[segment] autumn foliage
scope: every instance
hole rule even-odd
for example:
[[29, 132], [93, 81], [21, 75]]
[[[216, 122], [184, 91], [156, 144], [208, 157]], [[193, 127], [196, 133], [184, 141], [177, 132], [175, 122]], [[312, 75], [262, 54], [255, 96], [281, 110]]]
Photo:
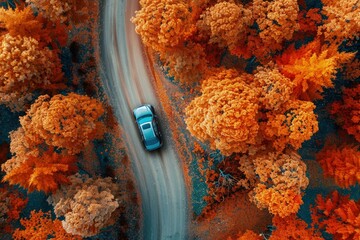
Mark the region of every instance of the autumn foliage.
[[216, 74], [211, 76], [202, 83], [202, 95], [194, 99], [186, 109], [186, 121], [189, 131], [201, 141], [209, 141], [212, 148], [220, 149], [222, 153], [228, 155], [234, 152], [246, 152], [248, 146], [256, 144], [256, 138], [259, 128], [257, 121], [257, 116], [259, 107], [256, 103], [258, 92], [252, 88], [248, 83], [250, 79], [248, 75], [244, 74], [241, 75], [234, 70], [221, 70]]
[[79, 235], [86, 237], [92, 236], [98, 234], [101, 229], [113, 224], [119, 214], [121, 200], [119, 188], [117, 184], [112, 182], [111, 178], [90, 178], [86, 175], [77, 174], [70, 177], [71, 184], [62, 186], [56, 193], [51, 196], [48, 200], [54, 207], [54, 210], [57, 217], [64, 217], [62, 224], [66, 232]]
[[[185, 109], [185, 121], [190, 134], [227, 157], [216, 165], [211, 159], [205, 167], [203, 155], [199, 161], [208, 189], [207, 203], [219, 203], [236, 191], [248, 191], [251, 201], [261, 209], [267, 209], [274, 217], [270, 239], [322, 239], [316, 229], [326, 231], [337, 239], [360, 239], [359, 221], [360, 217], [359, 203], [333, 192], [328, 198], [318, 197], [312, 210], [313, 228], [295, 216], [303, 202], [302, 197], [309, 181], [306, 175], [306, 166], [296, 151], [319, 130], [314, 101], [322, 98], [326, 89], [333, 88], [338, 71], [346, 65], [348, 79], [355, 80], [351, 87], [343, 90], [343, 99], [332, 103], [330, 112], [338, 124], [360, 142], [359, 86], [357, 82], [359, 61], [354, 59], [356, 55], [347, 49], [359, 40], [360, 24], [359, 0], [321, 0], [321, 9], [305, 6], [312, 1], [285, 0], [219, 1], [211, 0], [140, 0], [140, 8], [131, 20], [145, 45], [157, 54], [156, 58], [168, 75], [181, 82], [183, 87], [199, 85], [199, 92]], [[31, 191], [37, 190], [52, 194], [49, 199], [59, 220], [51, 220], [50, 213], [32, 212], [30, 218], [21, 220], [22, 228], [15, 231], [13, 239], [81, 239], [68, 233], [87, 237], [97, 235], [102, 228], [111, 225], [120, 214], [122, 201], [119, 187], [108, 178], [93, 178], [77, 174], [77, 156], [95, 139], [101, 139], [104, 134], [104, 107], [98, 100], [78, 94], [41, 95], [47, 90], [56, 90], [65, 87], [59, 49], [66, 45], [68, 27], [91, 17], [84, 12], [96, 1], [72, 0], [25, 0], [26, 4], [14, 10], [0, 9], [0, 102], [15, 111], [27, 111], [20, 119], [21, 127], [10, 133], [12, 158], [1, 165], [5, 175], [3, 180]], [[359, 182], [359, 147], [346, 145], [339, 148], [327, 146], [316, 156], [326, 176], [333, 177], [339, 186], [348, 188]], [[0, 192], [0, 225], [7, 219], [16, 219], [27, 201]], [[222, 61], [225, 56], [236, 57], [242, 64], [225, 68]], [[262, 239], [266, 236], [248, 230], [237, 239]], [[39, 91], [41, 96], [27, 109], [35, 91]]]
[[271, 152], [267, 149], [261, 149], [263, 150], [253, 155], [247, 154], [239, 154], [224, 158], [215, 166], [214, 162], [216, 157], [211, 155], [205, 160], [203, 157], [198, 163], [208, 188], [208, 195], [203, 198], [209, 204], [203, 209], [204, 216], [211, 212], [213, 206], [223, 201], [237, 191], [242, 190], [247, 190], [251, 202], [261, 209], [266, 209], [271, 213], [280, 217], [286, 217], [297, 213], [303, 202], [302, 197], [309, 181], [306, 175], [306, 166], [299, 155], [294, 150], [288, 150], [283, 153]]
[[143, 41], [146, 45], [151, 47], [157, 51], [163, 51], [167, 48], [172, 48], [184, 43], [185, 39], [189, 36], [194, 29], [194, 24], [191, 20], [191, 13], [187, 1], [157, 0], [153, 1], [141, 1], [142, 8], [136, 12], [136, 17], [132, 18], [132, 22], [136, 25], [135, 31], [140, 34]]
[[281, 217], [285, 217], [297, 212], [303, 202], [302, 199], [303, 192], [306, 188], [309, 181], [306, 175], [306, 167], [305, 163], [301, 161], [301, 157], [295, 152], [288, 152], [280, 155], [273, 153], [260, 153], [254, 157], [253, 162], [256, 175], [258, 179], [254, 189], [249, 194], [251, 200], [260, 208], [266, 208], [273, 214]]
[[299, 218], [294, 214], [285, 217], [274, 216], [272, 220], [272, 225], [267, 227], [269, 228], [265, 230], [262, 233], [258, 234], [251, 230], [248, 230], [244, 233], [240, 233], [237, 238], [229, 238], [228, 240], [234, 239], [239, 240], [261, 240], [265, 239], [272, 240], [290, 240], [294, 239], [315, 240], [324, 240], [317, 228], [309, 227], [307, 223], [303, 220]]
[[325, 198], [318, 194], [316, 201], [316, 205], [312, 209], [312, 215], [313, 225], [326, 232], [332, 234], [335, 240], [340, 239], [351, 240], [360, 238], [360, 225], [359, 221], [360, 213], [360, 201], [349, 200], [349, 196], [344, 196], [340, 195], [337, 191], [335, 191]]
[[21, 102], [31, 98], [32, 90], [48, 88], [54, 84], [59, 83], [63, 76], [60, 60], [56, 52], [49, 49], [41, 47], [35, 38], [18, 36], [14, 37], [9, 34], [4, 35], [0, 44], [0, 100], [2, 103], [7, 105], [18, 111], [23, 109]]
[[356, 0], [340, 0], [336, 1], [332, 0], [322, 0], [323, 4], [323, 12], [327, 17], [324, 21], [323, 25], [319, 27], [318, 34], [324, 36], [325, 39], [330, 42], [340, 43], [346, 39], [352, 40], [359, 36], [360, 28], [360, 13], [359, 2]]
[[251, 24], [253, 23], [252, 16], [252, 12], [248, 9], [244, 8], [244, 6], [240, 4], [236, 4], [233, 2], [220, 2], [212, 6], [207, 9], [201, 14], [200, 19], [197, 24], [199, 31], [205, 35], [209, 35], [208, 38], [209, 38], [208, 43], [215, 43], [222, 47], [228, 47], [231, 49], [235, 47], [239, 40], [243, 37], [245, 37]]
[[360, 142], [360, 84], [358, 84], [353, 87], [346, 88], [343, 92], [343, 96], [342, 100], [334, 102], [331, 106], [330, 112], [340, 126], [346, 130], [348, 134], [353, 135], [358, 142]]
[[[71, 38], [81, 33], [92, 34], [89, 27], [77, 24], [88, 19], [96, 19], [97, 15], [91, 16], [88, 10], [98, 5], [96, 1], [71, 0], [65, 1], [15, 0], [12, 9], [0, 9], [0, 103], [14, 111], [20, 112], [20, 127], [9, 134], [11, 158], [2, 164], [2, 185], [0, 191], [0, 238], [6, 237], [12, 230], [11, 225], [17, 226], [21, 211], [28, 201], [12, 193], [14, 188], [21, 187], [29, 192], [40, 191], [55, 198], [61, 194], [62, 199], [56, 201], [55, 213], [62, 217], [63, 221], [51, 218], [52, 212], [32, 211], [29, 217], [20, 219], [21, 227], [13, 231], [13, 239], [83, 239], [70, 233], [78, 233], [84, 236], [92, 236], [100, 232], [101, 228], [109, 226], [116, 221], [120, 213], [120, 198], [119, 187], [109, 178], [83, 179], [82, 185], [73, 185], [74, 174], [78, 172], [78, 162], [80, 153], [95, 139], [102, 139], [105, 129], [103, 119], [105, 111], [101, 102], [96, 99], [70, 92], [71, 91], [81, 91], [76, 84], [59, 95], [59, 91], [68, 87], [65, 81], [61, 57], [76, 54], [76, 50], [68, 46], [68, 34], [73, 30]], [[30, 206], [34, 204], [41, 208], [42, 202], [30, 202]], [[1, 158], [8, 157], [5, 151], [1, 153]], [[69, 61], [69, 70], [76, 74]], [[30, 195], [30, 201], [39, 201]], [[16, 126], [18, 122], [14, 122], [10, 127]], [[5, 191], [2, 186], [10, 186]], [[86, 45], [86, 51], [92, 47]], [[34, 96], [39, 96], [34, 103]]]
[[321, 237], [320, 232], [313, 228], [308, 227], [307, 223], [294, 215], [290, 215], [290, 216], [283, 218], [274, 215], [272, 222], [275, 229], [271, 234], [269, 240], [290, 239], [294, 239], [315, 240], [320, 240], [325, 239]]
[[238, 237], [234, 238], [229, 238], [226, 240], [262, 240], [263, 238], [258, 234], [250, 230], [248, 230], [243, 233], [238, 234]]
[[254, 87], [259, 88], [259, 103], [261, 107], [258, 122], [261, 131], [259, 135], [263, 138], [263, 142], [266, 142], [279, 152], [283, 151], [286, 147], [290, 146], [295, 149], [299, 149], [304, 141], [309, 140], [318, 130], [318, 124], [316, 115], [314, 114], [315, 106], [312, 102], [298, 100], [294, 94], [294, 90], [295, 86], [293, 81], [281, 73], [278, 66], [271, 67], [258, 67], [254, 75]]
[[285, 50], [283, 54], [275, 60], [276, 61], [284, 75], [292, 80], [294, 87], [293, 93], [294, 93], [296, 97], [305, 100], [312, 100], [321, 98], [321, 94], [324, 88], [328, 88], [333, 87], [333, 81], [338, 68], [353, 59], [355, 53], [339, 52], [337, 50], [337, 45], [326, 46], [322, 45], [320, 39], [316, 39], [310, 43], [297, 49], [292, 46]]
[[292, 85], [289, 79], [284, 76], [276, 69], [271, 70], [260, 68], [254, 76], [245, 73], [241, 74], [234, 70], [220, 69], [203, 81], [201, 88], [201, 95], [192, 101], [185, 110], [187, 126], [191, 134], [195, 136], [202, 141], [208, 141], [212, 149], [219, 149], [223, 154], [228, 155], [235, 153], [246, 153], [250, 146], [259, 146], [267, 142], [280, 152], [288, 146], [299, 149], [304, 141], [309, 140], [313, 134], [318, 131], [317, 117], [314, 113], [315, 105], [308, 101], [292, 100]]
[[52, 22], [44, 18], [41, 13], [35, 14], [32, 8], [28, 6], [22, 5], [14, 9], [6, 9], [0, 8], [0, 103], [4, 104], [9, 107], [13, 111], [24, 111], [27, 105], [33, 98], [32, 93], [36, 90], [44, 91], [49, 89], [56, 90], [62, 89], [66, 86], [63, 81], [64, 76], [62, 70], [62, 64], [59, 57], [59, 48], [64, 46], [67, 42], [67, 36], [68, 29], [57, 21]]
[[[323, 113], [322, 100], [331, 88], [340, 89], [337, 84], [345, 84], [339, 73], [346, 78], [357, 81], [358, 65], [356, 50], [359, 32], [359, 1], [342, 1], [325, 0], [320, 2], [289, 0], [216, 1], [208, 0], [185, 1], [161, 0], [140, 0], [140, 8], [131, 19], [144, 44], [169, 76], [180, 82], [193, 98], [184, 109], [186, 126], [191, 135], [201, 142], [209, 144], [210, 155], [206, 150], [196, 153], [197, 163], [208, 189], [204, 199], [208, 204], [202, 213], [211, 213], [212, 205], [217, 205], [237, 191], [248, 191], [251, 201], [261, 209], [266, 209], [275, 216], [273, 225], [278, 225], [271, 239], [322, 239], [314, 229], [309, 229], [303, 221], [294, 217], [303, 202], [302, 197], [309, 181], [306, 175], [306, 165], [296, 152], [323, 127], [318, 122], [324, 115], [317, 116], [316, 111]], [[357, 155], [352, 147], [343, 153], [339, 150], [322, 155], [325, 172], [338, 175], [346, 186], [356, 183]], [[356, 86], [353, 91], [346, 89], [342, 100], [333, 103], [331, 112], [338, 124], [356, 138], [359, 131], [358, 90]], [[248, 239], [256, 239], [259, 235], [247, 231]], [[216, 151], [220, 151], [218, 161], [209, 156]], [[176, 8], [182, 16], [168, 14]], [[163, 35], [162, 29], [168, 29], [168, 34]]]
[[104, 132], [104, 125], [100, 118], [104, 112], [102, 104], [96, 100], [86, 96], [71, 93], [67, 96], [61, 95], [56, 95], [51, 98], [47, 95], [40, 96], [30, 108], [25, 116], [20, 118], [21, 127], [17, 130], [10, 133], [11, 140], [10, 149], [13, 157], [2, 165], [2, 169], [6, 174], [3, 181], [7, 181], [13, 185], [18, 184], [31, 192], [35, 190], [47, 192], [54, 192], [58, 189], [60, 185], [70, 183], [67, 177], [77, 172], [77, 158], [76, 154], [80, 153], [93, 139], [102, 137]]
[[[141, 9], [136, 12], [132, 20], [144, 44], [157, 52], [161, 56], [166, 56], [168, 49], [173, 47], [186, 49], [187, 45], [199, 43], [206, 49], [210, 44], [217, 44], [220, 49], [227, 49], [234, 55], [247, 58], [256, 57], [263, 63], [269, 63], [274, 53], [283, 50], [286, 42], [290, 42], [305, 34], [322, 39], [321, 46], [325, 39], [327, 44], [334, 44], [335, 48], [345, 39], [352, 39], [359, 31], [357, 2], [354, 0], [349, 2], [345, 1], [324, 1], [324, 9], [300, 7], [299, 1], [291, 0], [284, 0], [266, 1], [262, 0], [246, 1], [183, 1], [157, 0], [155, 1], [140, 1]], [[329, 69], [328, 75], [332, 75], [330, 70], [334, 66], [327, 66], [326, 59], [332, 58], [331, 54], [327, 56], [318, 54], [314, 56], [307, 56], [305, 62], [293, 62], [295, 68], [289, 71], [300, 71], [301, 65], [310, 65], [320, 61], [319, 69], [310, 69], [310, 75], [314, 71], [318, 72], [324, 67]], [[176, 59], [167, 59], [173, 62], [172, 66], [176, 64]], [[339, 41], [334, 41], [335, 36], [341, 36]], [[345, 31], [341, 32], [341, 26], [346, 26]], [[183, 78], [176, 78], [183, 83]], [[323, 45], [325, 53], [327, 47]], [[184, 52], [184, 56], [188, 55]], [[309, 81], [309, 78], [304, 80]]]
[[259, 102], [264, 109], [272, 111], [277, 111], [283, 108], [284, 103], [288, 102], [294, 98], [292, 94], [293, 93], [294, 83], [287, 77], [282, 74], [277, 67], [271, 68], [267, 68], [259, 67], [254, 75], [254, 82], [255, 86], [259, 88]]
[[146, 46], [159, 53], [159, 57], [168, 73], [176, 79], [183, 83], [189, 83], [198, 81], [202, 78], [202, 74], [206, 69], [207, 61], [205, 57], [205, 50], [204, 46], [194, 41], [190, 41], [196, 29], [196, 19], [194, 16], [201, 6], [194, 4], [192, 11], [188, 1], [184, 1], [157, 0], [155, 1], [140, 1], [141, 9], [136, 12], [136, 16], [130, 20], [136, 25], [135, 30], [141, 37]]
[[102, 138], [104, 131], [104, 125], [100, 120], [104, 113], [104, 109], [101, 103], [97, 100], [84, 95], [80, 95], [73, 93], [66, 95], [56, 95], [52, 97], [45, 95], [40, 96], [31, 106], [26, 115], [20, 118], [20, 122], [26, 135], [31, 141], [39, 143], [45, 142], [48, 145], [64, 150], [69, 154], [76, 154], [80, 152], [94, 139], [98, 139]]
[[93, 1], [75, 0], [54, 0], [50, 1], [34, 0], [27, 0], [25, 1], [34, 7], [42, 14], [53, 22], [57, 22], [58, 21], [63, 24], [67, 24], [68, 25], [72, 23], [77, 24], [86, 20], [91, 16], [86, 15], [86, 10], [93, 5]]
[[266, 140], [271, 140], [271, 143], [275, 149], [281, 152], [283, 150], [289, 145], [295, 149], [299, 149], [304, 141], [309, 140], [313, 134], [318, 131], [318, 124], [317, 117], [314, 112], [315, 106], [313, 103], [308, 101], [295, 100], [286, 102], [280, 110], [266, 113], [266, 117], [267, 121], [261, 124], [264, 130], [264, 135]]
[[288, 40], [292, 38], [294, 32], [299, 29], [299, 25], [297, 21], [298, 16], [299, 8], [298, 4], [296, 0], [278, 0], [272, 1], [258, 0], [254, 0], [252, 4], [252, 9], [253, 17], [258, 25], [260, 31], [259, 36], [261, 40], [260, 44], [265, 48], [269, 48], [269, 50], [278, 50], [282, 48], [283, 41]]
[[8, 222], [13, 221], [19, 219], [20, 214], [21, 212], [28, 202], [28, 199], [25, 198], [20, 194], [16, 192], [13, 192], [8, 195], [9, 198], [7, 202], [9, 208], [7, 212], [6, 213], [8, 219], [7, 220]]
[[50, 212], [44, 213], [40, 210], [39, 212], [33, 211], [28, 219], [25, 218], [20, 220], [22, 227], [21, 229], [16, 229], [13, 235], [13, 239], [17, 240], [38, 239], [47, 239], [50, 235], [52, 239], [65, 240], [79, 240], [83, 238], [66, 233], [61, 224], [61, 221], [57, 219], [53, 220], [52, 221]]
[[0, 40], [7, 33], [14, 37], [20, 36], [35, 39], [39, 43], [39, 47], [42, 48], [50, 46], [54, 49], [65, 46], [67, 42], [67, 30], [68, 30], [65, 26], [60, 24], [58, 20], [51, 22], [44, 18], [41, 12], [35, 15], [32, 8], [28, 6], [24, 7], [19, 7], [15, 9], [6, 9], [0, 8], [0, 24], [1, 28], [0, 35]]
[[74, 174], [77, 170], [76, 164], [77, 158], [74, 156], [68, 155], [68, 156], [57, 153], [51, 148], [37, 157], [30, 156], [21, 164], [17, 167], [8, 172], [3, 179], [3, 181], [8, 181], [11, 185], [18, 184], [26, 189], [31, 192], [35, 190], [42, 191], [47, 193], [56, 191], [61, 184], [68, 184], [69, 182], [67, 176]]
[[19, 127], [18, 129], [9, 133], [10, 139], [10, 151], [12, 155], [12, 158], [8, 160], [0, 166], [3, 172], [8, 173], [12, 171], [13, 169], [18, 168], [21, 164], [27, 160], [28, 156], [32, 156], [35, 157], [39, 156], [41, 149], [38, 148], [37, 143], [32, 142], [29, 138], [27, 138], [24, 131], [22, 127]]
[[325, 176], [334, 178], [336, 183], [341, 187], [348, 188], [360, 182], [360, 151], [359, 146], [345, 145], [341, 147], [331, 146], [327, 146], [322, 149], [316, 156], [317, 161], [319, 162], [324, 172]]
[[300, 38], [304, 36], [315, 36], [317, 35], [318, 27], [320, 24], [322, 20], [322, 16], [320, 13], [321, 10], [318, 8], [312, 8], [308, 10], [302, 10], [300, 11], [298, 16], [299, 28], [299, 34], [298, 34]]
[[11, 230], [11, 223], [19, 219], [20, 213], [26, 205], [28, 203], [28, 199], [24, 198], [19, 192], [10, 190], [7, 185], [0, 187], [0, 231], [3, 233], [12, 231]]
[[172, 76], [176, 79], [181, 79], [181, 83], [189, 83], [199, 81], [203, 76], [203, 72], [206, 70], [207, 60], [205, 57], [205, 50], [202, 45], [189, 43], [186, 47], [178, 48], [180, 47], [175, 47], [161, 53], [160, 58], [163, 63], [164, 67], [168, 72]]
[[208, 204], [203, 211], [205, 217], [206, 213], [211, 213], [212, 205], [223, 202], [225, 198], [229, 197], [237, 191], [246, 189], [247, 190], [253, 188], [256, 181], [255, 177], [255, 173], [253, 169], [253, 165], [251, 163], [247, 162], [240, 158], [240, 155], [233, 155], [229, 157], [224, 158], [220, 163], [215, 166], [214, 162], [217, 157], [210, 155], [207, 159], [203, 158], [197, 162], [199, 166], [201, 174], [205, 177], [205, 182], [207, 185], [207, 195], [203, 198]]

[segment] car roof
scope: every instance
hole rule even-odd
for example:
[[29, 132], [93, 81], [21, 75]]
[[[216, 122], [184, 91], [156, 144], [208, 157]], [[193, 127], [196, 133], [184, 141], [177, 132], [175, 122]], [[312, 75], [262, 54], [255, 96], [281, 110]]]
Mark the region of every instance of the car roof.
[[[154, 132], [153, 125], [152, 127], [151, 123], [144, 123], [146, 124], [142, 124], [141, 127], [144, 134], [145, 139], [150, 139], [156, 137]], [[146, 128], [144, 127], [149, 126]]]
[[150, 142], [154, 139], [157, 139], [157, 136], [155, 134], [152, 123], [151, 122], [148, 122], [144, 123], [140, 125], [141, 129], [142, 133], [143, 131], [144, 140], [148, 142], [149, 140]]

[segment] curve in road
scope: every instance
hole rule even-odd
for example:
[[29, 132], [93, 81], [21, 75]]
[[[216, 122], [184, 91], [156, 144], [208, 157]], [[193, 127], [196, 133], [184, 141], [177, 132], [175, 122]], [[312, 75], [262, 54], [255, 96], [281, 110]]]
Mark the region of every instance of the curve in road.
[[[127, 144], [129, 158], [131, 159], [141, 197], [143, 217], [141, 239], [186, 239], [188, 235], [187, 218], [187, 200], [183, 176], [177, 155], [171, 145], [170, 134], [166, 134], [164, 148], [158, 152], [150, 153], [145, 151], [140, 140], [132, 115], [132, 109], [144, 103], [150, 103], [158, 110], [160, 105], [154, 92], [145, 55], [139, 38], [134, 29], [134, 25], [130, 21], [131, 16], [138, 8], [138, 1], [130, 0], [103, 0], [101, 4], [101, 14], [100, 47], [104, 90], [107, 94], [114, 109], [115, 114], [124, 130], [124, 140]], [[161, 124], [166, 128], [164, 120]]]

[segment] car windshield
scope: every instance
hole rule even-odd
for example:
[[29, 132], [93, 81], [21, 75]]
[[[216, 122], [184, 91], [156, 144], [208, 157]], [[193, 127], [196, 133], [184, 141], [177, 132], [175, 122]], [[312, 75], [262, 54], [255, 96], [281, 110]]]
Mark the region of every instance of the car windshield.
[[149, 129], [151, 127], [150, 123], [145, 123], [147, 124], [143, 124], [142, 127], [143, 130]]

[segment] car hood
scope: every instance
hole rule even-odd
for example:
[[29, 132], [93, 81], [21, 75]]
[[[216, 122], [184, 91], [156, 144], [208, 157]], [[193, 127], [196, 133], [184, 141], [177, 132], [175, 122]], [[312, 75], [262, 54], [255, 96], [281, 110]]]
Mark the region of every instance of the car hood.
[[152, 113], [150, 109], [146, 106], [141, 106], [143, 107], [140, 107], [134, 110], [133, 113], [136, 119], [139, 119], [145, 117], [151, 117], [152, 115]]

